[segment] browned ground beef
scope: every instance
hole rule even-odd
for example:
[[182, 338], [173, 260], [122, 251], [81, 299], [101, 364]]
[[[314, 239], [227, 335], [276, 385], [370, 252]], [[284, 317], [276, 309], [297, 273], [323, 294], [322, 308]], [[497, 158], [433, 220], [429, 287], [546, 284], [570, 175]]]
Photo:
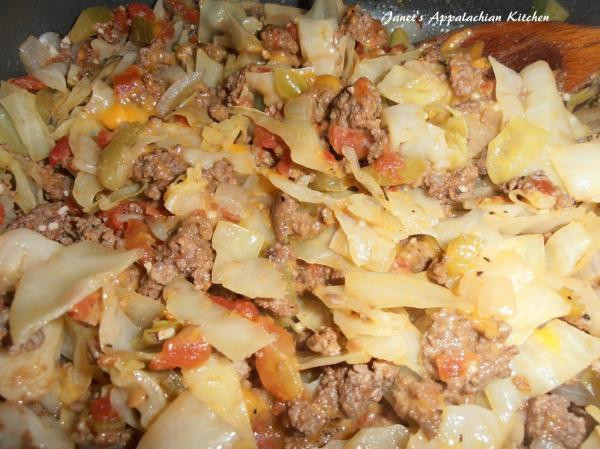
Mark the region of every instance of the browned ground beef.
[[147, 47], [140, 49], [140, 63], [142, 67], [151, 72], [155, 71], [158, 68], [164, 66], [171, 66], [176, 64], [176, 58], [172, 51], [166, 49], [166, 44], [164, 41], [156, 39]]
[[223, 86], [219, 90], [219, 96], [226, 106], [234, 106], [253, 107], [254, 102], [252, 93], [246, 84], [246, 73], [251, 68], [247, 66], [232, 73], [226, 78]]
[[174, 181], [178, 176], [184, 173], [189, 166], [182, 155], [181, 148], [177, 146], [172, 149], [160, 149], [144, 155], [137, 159], [133, 168], [133, 179], [139, 182], [149, 184], [145, 194], [150, 198], [156, 200], [160, 200], [164, 191], [170, 183]]
[[433, 172], [423, 179], [428, 195], [436, 199], [445, 204], [459, 203], [468, 199], [471, 195], [475, 185], [479, 173], [477, 168], [471, 165], [469, 165], [444, 173]]
[[214, 89], [204, 86], [199, 89], [195, 100], [197, 105], [201, 108], [206, 109], [211, 118], [216, 121], [222, 121], [228, 118], [229, 116], [227, 109], [222, 103]]
[[439, 253], [440, 249], [433, 237], [422, 235], [424, 236], [413, 236], [399, 242], [395, 266], [397, 268], [403, 268], [415, 273], [424, 271]]
[[458, 361], [462, 368], [448, 378], [440, 379], [446, 383], [446, 394], [450, 402], [462, 402], [464, 395], [469, 395], [482, 390], [493, 378], [505, 378], [511, 376], [510, 361], [518, 352], [518, 347], [506, 345], [505, 340], [510, 335], [511, 329], [506, 323], [501, 322], [497, 323], [497, 335], [491, 338], [483, 334], [481, 330], [477, 329], [474, 322], [449, 309], [443, 309], [432, 315], [432, 324], [422, 337], [421, 358], [423, 365], [427, 372], [433, 379], [440, 380], [438, 366], [446, 360]]
[[364, 52], [368, 52], [374, 50], [383, 48], [388, 42], [388, 38], [387, 33], [380, 21], [374, 18], [366, 11], [359, 6], [355, 5], [347, 9], [340, 26], [340, 32], [353, 38], [359, 45]]
[[316, 332], [306, 340], [306, 345], [311, 351], [330, 356], [341, 354], [341, 348], [338, 342], [338, 336], [335, 330], [330, 327], [324, 327]]
[[117, 245], [118, 239], [113, 230], [105, 225], [100, 218], [93, 215], [74, 216], [67, 206], [61, 202], [40, 204], [28, 214], [20, 216], [10, 224], [9, 229], [27, 228], [38, 232], [50, 239], [65, 245], [69, 245], [81, 240], [94, 241], [113, 248]]
[[336, 97], [333, 102], [330, 115], [330, 122], [346, 128], [368, 131], [374, 142], [369, 148], [368, 159], [370, 162], [376, 159], [382, 154], [387, 143], [387, 133], [382, 127], [382, 123], [381, 116], [383, 108], [382, 99], [380, 93], [372, 83], [365, 79], [361, 79], [356, 82], [366, 82], [368, 87], [364, 95], [359, 98], [354, 92], [354, 86], [349, 86]]
[[429, 438], [433, 437], [437, 432], [441, 419], [442, 410], [444, 406], [444, 397], [442, 385], [429, 379], [420, 380], [408, 375], [399, 375], [396, 379], [392, 392], [394, 401], [394, 410], [398, 416], [406, 422], [412, 421], [416, 422]]
[[228, 159], [221, 159], [216, 161], [211, 168], [203, 170], [203, 174], [208, 183], [206, 188], [208, 192], [214, 193], [219, 185], [224, 183], [227, 184], [237, 184], [237, 180], [235, 176], [234, 167]]
[[584, 417], [580, 417], [569, 411], [569, 401], [561, 396], [553, 394], [548, 394], [535, 397], [529, 400], [527, 406], [526, 424], [525, 429], [527, 442], [531, 443], [537, 440], [558, 444], [567, 449], [576, 449], [580, 447], [584, 440], [587, 434], [585, 421]]
[[320, 227], [320, 222], [309, 213], [302, 210], [298, 201], [285, 194], [281, 194], [277, 199], [271, 209], [271, 216], [273, 229], [279, 242], [287, 242], [291, 236], [298, 236], [302, 238], [308, 237], [319, 231]]
[[507, 193], [514, 190], [520, 190], [526, 192], [541, 192], [554, 197], [556, 201], [554, 207], [558, 209], [572, 207], [575, 203], [574, 199], [564, 191], [553, 184], [543, 172], [536, 172], [529, 175], [515, 178], [505, 184], [503, 188]]
[[211, 272], [214, 256], [210, 241], [212, 237], [214, 223], [208, 219], [204, 213], [195, 213], [184, 220], [166, 242], [158, 248], [156, 258], [149, 267], [147, 275], [142, 281], [140, 292], [154, 298], [158, 297], [167, 283], [179, 276], [190, 279], [200, 289], [207, 290], [211, 284]]
[[219, 45], [212, 43], [202, 43], [198, 45], [209, 57], [219, 63], [224, 64], [227, 59], [228, 53], [226, 49]]
[[73, 178], [58, 172], [52, 167], [49, 165], [40, 165], [37, 170], [37, 174], [39, 177], [40, 183], [46, 199], [50, 201], [61, 201], [70, 195], [73, 184]]
[[84, 41], [79, 47], [76, 54], [75, 60], [76, 64], [80, 67], [84, 74], [91, 75], [100, 69], [102, 65], [99, 54], [90, 46], [90, 41]]
[[371, 402], [379, 402], [382, 397], [382, 378], [366, 365], [354, 365], [350, 367], [343, 366], [325, 368], [321, 377], [320, 382], [311, 400], [303, 399], [293, 402], [288, 409], [288, 415], [290, 423], [293, 428], [306, 435], [314, 435], [329, 421], [343, 417], [357, 417], [364, 413]]
[[449, 76], [452, 87], [456, 95], [460, 97], [470, 97], [479, 90], [484, 81], [485, 70], [473, 67], [469, 57], [462, 53], [456, 53], [451, 55], [449, 61]]
[[[124, 40], [127, 36], [127, 30], [122, 29], [120, 24], [114, 20], [102, 23], [103, 22], [95, 23], [94, 28], [100, 38], [111, 44], [115, 44], [120, 42]], [[115, 9], [121, 10], [121, 13], [126, 13], [124, 6], [119, 6]]]
[[284, 27], [271, 25], [267, 25], [259, 34], [265, 48], [270, 51], [283, 51], [292, 55], [297, 54], [300, 50], [299, 44], [294, 36], [288, 27]]
[[78, 449], [124, 449], [132, 446], [139, 437], [138, 432], [128, 426], [123, 429], [107, 430], [99, 432], [95, 430], [92, 422], [85, 414], [81, 414], [75, 426], [75, 430], [70, 436]]
[[295, 299], [291, 295], [287, 295], [280, 298], [259, 298], [255, 299], [255, 303], [260, 307], [278, 317], [292, 317], [298, 313], [298, 305]]

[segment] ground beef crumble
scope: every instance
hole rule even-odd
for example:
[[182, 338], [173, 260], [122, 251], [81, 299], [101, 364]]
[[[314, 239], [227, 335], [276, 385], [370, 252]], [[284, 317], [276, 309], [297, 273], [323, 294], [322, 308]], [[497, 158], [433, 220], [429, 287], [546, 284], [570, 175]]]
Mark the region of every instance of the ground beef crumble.
[[166, 242], [158, 248], [155, 260], [151, 262], [146, 276], [141, 280], [140, 293], [155, 298], [159, 297], [164, 286], [179, 275], [189, 279], [198, 287], [206, 291], [211, 286], [211, 272], [214, 256], [210, 242], [215, 223], [207, 218], [203, 211], [193, 214], [184, 220]]
[[450, 83], [456, 95], [463, 98], [468, 97], [476, 98], [486, 80], [484, 77], [486, 69], [477, 68], [473, 66], [470, 57], [463, 53], [455, 53], [450, 56], [448, 63]]
[[73, 179], [70, 177], [57, 171], [49, 165], [40, 165], [36, 169], [36, 174], [39, 178], [40, 184], [44, 193], [45, 198], [49, 201], [62, 201], [69, 196], [73, 185]]
[[101, 219], [93, 215], [74, 216], [67, 206], [61, 202], [40, 204], [28, 214], [22, 215], [10, 224], [9, 229], [15, 229], [24, 228], [39, 232], [46, 237], [65, 245], [69, 245], [82, 240], [86, 240], [96, 242], [108, 247], [115, 248], [119, 240], [112, 229], [106, 226]]
[[[330, 116], [330, 122], [343, 128], [366, 131], [370, 136], [373, 142], [369, 147], [367, 157], [369, 162], [371, 162], [383, 154], [385, 148], [388, 142], [387, 131], [382, 128], [382, 122], [381, 118], [383, 107], [381, 96], [379, 92], [367, 78], [361, 78], [355, 82], [355, 84], [344, 89], [333, 101]], [[360, 95], [356, 94], [356, 87], [360, 84]]]
[[279, 242], [287, 242], [291, 236], [297, 236], [305, 238], [315, 234], [320, 230], [320, 222], [308, 212], [302, 210], [299, 202], [286, 194], [281, 194], [276, 200], [271, 210], [271, 214], [273, 229]]
[[224, 102], [225, 106], [231, 106], [254, 107], [254, 98], [252, 93], [246, 83], [246, 74], [251, 68], [247, 66], [232, 73], [227, 77], [223, 86], [219, 88], [219, 98]]
[[383, 392], [381, 377], [366, 365], [354, 365], [350, 367], [343, 366], [325, 368], [319, 384], [311, 400], [301, 399], [290, 404], [288, 411], [288, 417], [292, 427], [305, 435], [314, 435], [330, 420], [345, 417], [357, 417], [364, 413], [370, 403], [381, 401]]
[[144, 155], [137, 159], [133, 168], [133, 180], [148, 184], [145, 195], [154, 200], [160, 200], [163, 193], [169, 184], [173, 182], [177, 177], [185, 172], [189, 165], [182, 156], [182, 151], [181, 147], [177, 146], [172, 149], [160, 149]]
[[553, 207], [557, 209], [561, 209], [573, 207], [575, 203], [574, 199], [564, 191], [553, 184], [543, 172], [538, 171], [528, 175], [515, 178], [503, 185], [503, 190], [508, 193], [517, 190], [527, 193], [534, 192], [539, 192], [554, 198], [554, 202]]
[[311, 351], [329, 356], [337, 355], [341, 353], [341, 348], [338, 342], [338, 336], [335, 330], [330, 327], [324, 327], [316, 332], [306, 340], [306, 345]]
[[406, 422], [411, 420], [417, 423], [426, 435], [430, 438], [436, 435], [440, 422], [445, 399], [442, 385], [429, 379], [419, 380], [412, 376], [408, 375], [399, 375], [396, 379], [393, 388], [394, 410], [399, 417]]
[[584, 417], [580, 417], [569, 411], [569, 401], [564, 397], [554, 394], [548, 394], [535, 397], [529, 400], [527, 406], [526, 424], [525, 428], [526, 434], [526, 442], [531, 443], [538, 441], [549, 442], [560, 445], [566, 449], [576, 449], [580, 447], [584, 440], [587, 434], [585, 421]]
[[470, 395], [482, 390], [493, 378], [507, 378], [512, 374], [509, 365], [510, 360], [518, 353], [518, 348], [504, 343], [511, 332], [510, 326], [502, 322], [497, 323], [497, 335], [490, 339], [479, 329], [474, 321], [468, 319], [449, 309], [442, 309], [431, 316], [433, 322], [422, 338], [421, 357], [422, 363], [427, 373], [434, 379], [443, 381], [446, 385], [446, 395], [449, 401], [457, 403], [462, 402], [465, 395]]
[[359, 51], [367, 53], [371, 51], [383, 48], [388, 42], [388, 38], [386, 30], [380, 21], [372, 17], [368, 12], [358, 5], [347, 8], [345, 15], [342, 19], [339, 31], [342, 34], [346, 34], [352, 38], [357, 42]]
[[292, 31], [290, 27], [295, 27], [294, 23], [284, 27], [280, 26], [268, 25], [260, 32], [260, 37], [266, 50], [271, 51], [282, 51], [292, 55], [296, 54], [300, 51], [300, 47], [297, 38], [296, 34]]
[[470, 197], [475, 186], [475, 182], [478, 178], [479, 173], [477, 167], [469, 165], [455, 169], [451, 171], [443, 173], [433, 172], [424, 178], [424, 184], [428, 195], [439, 200], [442, 204], [451, 205], [463, 202]]

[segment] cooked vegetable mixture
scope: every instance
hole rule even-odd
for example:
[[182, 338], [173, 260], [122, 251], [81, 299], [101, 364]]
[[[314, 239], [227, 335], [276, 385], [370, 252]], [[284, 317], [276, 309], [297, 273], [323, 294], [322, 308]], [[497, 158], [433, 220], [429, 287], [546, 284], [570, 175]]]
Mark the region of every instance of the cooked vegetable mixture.
[[135, 2], [112, 10], [99, 5], [83, 11], [65, 38], [53, 33], [28, 38], [19, 49], [27, 75], [0, 83], [0, 447], [4, 449], [315, 449], [575, 449], [600, 448], [600, 159], [598, 83], [593, 82], [581, 92], [568, 96], [547, 63], [541, 60], [517, 72], [484, 55], [482, 42], [471, 42], [469, 30], [413, 47], [403, 29], [390, 33], [364, 9], [334, 0], [316, 0], [310, 11], [253, 1], [159, 0], [153, 8]]

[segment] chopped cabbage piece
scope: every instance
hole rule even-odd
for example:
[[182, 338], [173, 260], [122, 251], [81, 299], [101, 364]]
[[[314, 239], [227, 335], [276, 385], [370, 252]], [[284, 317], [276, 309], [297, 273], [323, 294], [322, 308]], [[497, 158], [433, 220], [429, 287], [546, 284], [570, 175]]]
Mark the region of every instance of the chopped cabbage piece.
[[31, 401], [40, 399], [57, 387], [58, 373], [58, 362], [63, 341], [63, 323], [59, 320], [55, 320], [43, 327], [44, 339], [42, 343], [38, 348], [28, 351], [21, 351], [13, 354], [6, 352], [0, 353], [0, 395], [8, 401]]
[[451, 96], [451, 90], [447, 83], [441, 80], [432, 72], [426, 72], [418, 73], [400, 65], [395, 65], [377, 86], [383, 96], [396, 103], [405, 104], [414, 104], [425, 106], [434, 103], [438, 103], [447, 104]]
[[215, 260], [213, 264], [212, 279], [214, 283], [222, 283], [223, 279], [222, 272], [230, 262], [243, 261], [257, 258], [260, 252], [264, 242], [264, 238], [260, 235], [253, 232], [243, 227], [233, 223], [225, 221], [220, 221], [217, 225], [213, 234], [212, 242], [212, 246], [216, 253]]
[[58, 421], [49, 416], [40, 417], [33, 412], [30, 408], [23, 404], [15, 404], [8, 402], [1, 402], [0, 407], [0, 446], [4, 449], [22, 449], [25, 436], [30, 447], [48, 448], [75, 449], [74, 443], [61, 426]]
[[596, 203], [600, 202], [600, 180], [597, 175], [595, 168], [600, 162], [600, 140], [596, 140], [587, 143], [551, 146], [549, 152], [552, 163], [568, 193], [578, 201], [587, 201]]
[[16, 285], [23, 273], [32, 267], [47, 260], [59, 251], [62, 247], [62, 245], [45, 237], [37, 232], [26, 229], [15, 229], [7, 232], [0, 236], [0, 291], [6, 292], [12, 290]]
[[274, 341], [275, 337], [258, 325], [242, 317], [231, 312], [215, 303], [202, 292], [197, 290], [188, 282], [181, 280], [176, 280], [167, 285], [164, 290], [163, 294], [167, 302], [166, 310], [181, 323], [190, 323], [200, 326], [202, 332], [208, 343], [233, 361], [243, 360]]
[[397, 273], [376, 273], [361, 271], [354, 271], [346, 274], [345, 281], [345, 288], [347, 292], [369, 305], [378, 308], [410, 307], [419, 308], [429, 308], [446, 307], [463, 308], [468, 306], [449, 290], [433, 283], [420, 276]]
[[539, 168], [539, 161], [543, 150], [549, 139], [549, 135], [547, 131], [526, 119], [519, 117], [513, 117], [500, 133], [489, 143], [486, 162], [486, 167], [491, 180], [497, 184], [502, 184], [518, 176], [527, 175]]
[[207, 362], [198, 368], [182, 370], [183, 379], [189, 390], [204, 403], [217, 415], [232, 426], [242, 437], [249, 447], [256, 448], [256, 445], [245, 402], [239, 375], [231, 362], [218, 354], [213, 354]]
[[24, 343], [32, 334], [46, 323], [64, 314], [75, 304], [102, 286], [103, 282], [120, 273], [139, 258], [140, 254], [137, 250], [129, 251], [113, 251], [94, 243], [83, 241], [64, 248], [44, 262], [34, 266], [24, 274], [16, 290], [10, 313], [10, 324], [11, 336], [15, 344]]
[[336, 19], [318, 19], [302, 16], [297, 19], [298, 33], [300, 42], [300, 46], [303, 58], [314, 68], [316, 75], [323, 75], [328, 74], [338, 76], [342, 74], [345, 50], [336, 41], [335, 33], [338, 27]]
[[187, 449], [197, 446], [198, 442], [202, 442], [202, 446], [208, 448], [231, 449], [249, 449], [254, 446], [244, 442], [240, 433], [226, 421], [221, 418], [191, 392], [185, 391], [178, 396], [156, 419], [144, 434], [136, 449]]

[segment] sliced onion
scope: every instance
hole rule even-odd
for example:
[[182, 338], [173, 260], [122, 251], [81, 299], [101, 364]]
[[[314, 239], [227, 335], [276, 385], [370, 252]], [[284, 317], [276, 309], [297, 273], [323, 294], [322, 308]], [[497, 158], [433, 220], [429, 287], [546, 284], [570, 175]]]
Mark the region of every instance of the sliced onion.
[[61, 92], [66, 92], [67, 88], [65, 76], [68, 68], [67, 64], [63, 62], [58, 62], [38, 69], [33, 72], [32, 75], [47, 86]]
[[48, 48], [38, 39], [30, 35], [19, 48], [19, 55], [22, 62], [28, 72], [31, 73], [40, 68], [44, 67], [47, 62], [52, 58], [52, 54]]
[[60, 34], [53, 32], [46, 32], [39, 37], [39, 41], [49, 50], [53, 57], [59, 55], [60, 43]]
[[179, 66], [178, 65], [174, 66], [169, 66], [162, 69], [158, 74], [159, 78], [160, 78], [170, 84], [172, 84], [178, 81], [186, 76], [186, 72]]
[[128, 67], [132, 65], [136, 60], [138, 56], [138, 51], [129, 51], [124, 54], [121, 59], [117, 64], [113, 72], [113, 77], [121, 73]]
[[90, 44], [93, 50], [95, 50], [101, 60], [105, 60], [111, 57], [116, 54], [120, 50], [121, 46], [117, 45], [111, 44], [102, 39], [93, 39]]
[[186, 96], [190, 95], [193, 91], [202, 81], [202, 73], [196, 72], [192, 72], [171, 85], [164, 93], [159, 100], [156, 106], [156, 109], [160, 116], [164, 116], [178, 105]]

